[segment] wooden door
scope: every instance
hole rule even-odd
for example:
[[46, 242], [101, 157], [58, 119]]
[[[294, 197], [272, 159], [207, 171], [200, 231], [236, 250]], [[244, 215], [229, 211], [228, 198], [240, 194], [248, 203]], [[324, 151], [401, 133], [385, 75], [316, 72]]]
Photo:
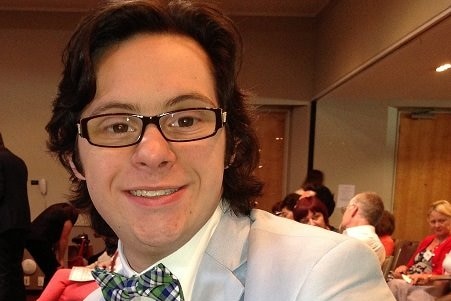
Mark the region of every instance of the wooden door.
[[396, 226], [394, 237], [403, 239], [420, 240], [430, 233], [430, 229], [426, 220], [429, 206], [433, 201], [444, 199], [451, 201], [451, 113], [441, 112], [430, 114], [414, 114], [407, 112], [402, 112], [399, 117], [398, 144], [396, 168], [394, 200], [394, 211]]
[[286, 181], [285, 177], [286, 171], [286, 144], [287, 142], [286, 127], [288, 115], [288, 110], [259, 110], [257, 113], [257, 118], [255, 126], [260, 144], [260, 167], [256, 170], [256, 174], [264, 183], [263, 195], [257, 201], [256, 207], [270, 212], [273, 205], [284, 197], [285, 189], [284, 189]]

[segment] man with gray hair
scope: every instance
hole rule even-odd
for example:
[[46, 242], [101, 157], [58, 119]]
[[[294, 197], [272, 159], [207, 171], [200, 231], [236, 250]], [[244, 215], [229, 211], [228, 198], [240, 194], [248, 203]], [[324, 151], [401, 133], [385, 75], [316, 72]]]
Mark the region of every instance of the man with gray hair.
[[360, 240], [369, 246], [376, 254], [381, 264], [385, 261], [385, 250], [378, 236], [375, 231], [375, 227], [379, 221], [384, 211], [384, 205], [379, 195], [373, 192], [364, 192], [356, 195], [351, 199], [343, 214], [340, 230], [346, 235]]

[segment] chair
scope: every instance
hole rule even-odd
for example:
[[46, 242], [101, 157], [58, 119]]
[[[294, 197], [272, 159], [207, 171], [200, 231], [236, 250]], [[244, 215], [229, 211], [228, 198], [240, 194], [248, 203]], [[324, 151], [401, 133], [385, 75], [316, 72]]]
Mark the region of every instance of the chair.
[[394, 256], [387, 256], [381, 266], [384, 277], [387, 280], [388, 275], [392, 268], [393, 264]]
[[406, 265], [415, 252], [417, 248], [419, 243], [418, 241], [404, 240], [396, 240], [395, 244], [394, 257], [390, 270], [392, 270], [401, 265]]

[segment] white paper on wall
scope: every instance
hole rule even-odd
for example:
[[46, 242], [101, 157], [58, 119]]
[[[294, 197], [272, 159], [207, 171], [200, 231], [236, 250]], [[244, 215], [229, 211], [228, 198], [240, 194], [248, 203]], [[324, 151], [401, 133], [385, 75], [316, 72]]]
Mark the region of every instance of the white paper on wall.
[[346, 207], [350, 200], [355, 194], [355, 185], [347, 184], [339, 184], [338, 187], [338, 191], [336, 201], [336, 205], [338, 208], [342, 208]]

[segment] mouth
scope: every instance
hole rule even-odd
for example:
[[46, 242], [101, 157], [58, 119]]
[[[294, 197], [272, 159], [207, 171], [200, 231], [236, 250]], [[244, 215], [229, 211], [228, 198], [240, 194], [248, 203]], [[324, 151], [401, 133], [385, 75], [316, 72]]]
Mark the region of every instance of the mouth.
[[141, 189], [137, 190], [131, 190], [130, 193], [131, 194], [138, 197], [149, 197], [147, 198], [166, 196], [172, 194], [178, 191], [178, 189], [172, 188], [172, 189], [152, 190], [145, 190]]

